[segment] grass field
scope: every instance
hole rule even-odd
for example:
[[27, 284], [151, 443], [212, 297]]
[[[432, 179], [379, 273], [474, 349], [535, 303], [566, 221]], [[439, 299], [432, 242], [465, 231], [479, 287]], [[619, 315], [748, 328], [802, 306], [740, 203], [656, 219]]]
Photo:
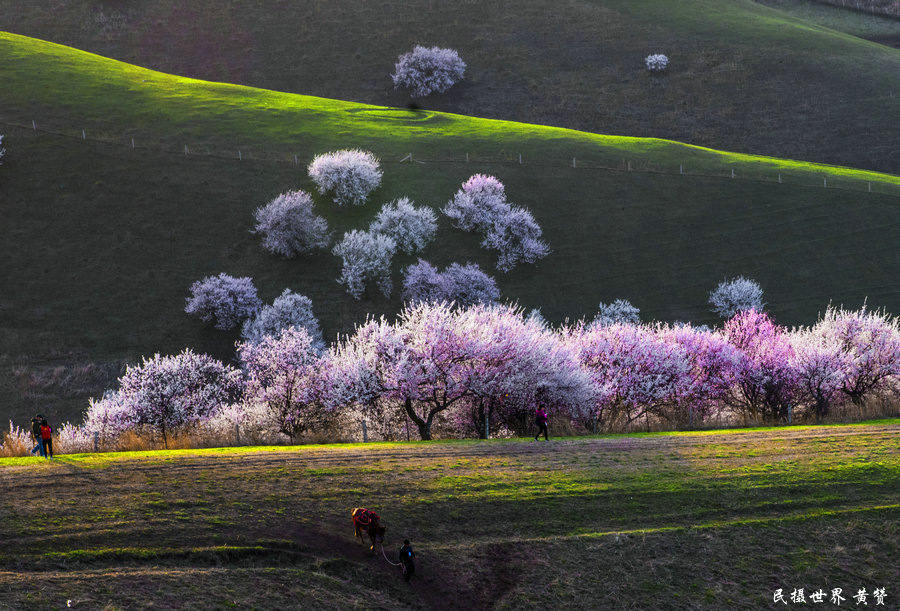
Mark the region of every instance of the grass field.
[[[177, 0], [91, 0], [66, 4], [53, 0], [0, 0], [0, 29], [45, 39], [158, 70], [197, 78], [387, 106], [405, 106], [409, 97], [393, 90], [389, 76], [398, 55], [418, 43], [456, 47], [469, 66], [466, 79], [446, 95], [423, 101], [428, 108], [474, 116], [565, 127], [596, 133], [665, 138], [719, 149], [837, 164], [897, 173], [900, 132], [894, 119], [900, 110], [900, 51], [848, 35], [897, 36], [897, 24], [846, 10], [821, 21], [822, 6], [807, 10], [799, 16], [745, 0], [642, 0], [565, 0], [560, 2], [484, 0], [448, 3], [437, 0], [387, 0], [362, 7], [352, 0], [231, 1], [195, 0], [186, 6]], [[650, 53], [666, 53], [672, 62], [665, 76], [649, 76], [642, 61]]]
[[[494, 174], [505, 183], [511, 200], [532, 210], [554, 252], [545, 261], [497, 277], [504, 297], [528, 308], [539, 307], [553, 323], [593, 315], [599, 302], [629, 298], [647, 318], [715, 323], [706, 303], [708, 291], [724, 278], [744, 274], [761, 282], [774, 317], [784, 324], [812, 323], [829, 301], [857, 308], [867, 297], [870, 306], [900, 313], [899, 263], [895, 246], [900, 213], [897, 176], [807, 163], [726, 153], [660, 140], [629, 139], [425, 111], [413, 112], [177, 78], [19, 36], [0, 34], [0, 54], [14, 60], [0, 68], [4, 88], [3, 118], [28, 126], [5, 129], [8, 153], [0, 172], [2, 243], [6, 289], [0, 299], [0, 406], [21, 424], [37, 409], [56, 421], [79, 420], [88, 398], [113, 384], [123, 362], [189, 347], [230, 359], [236, 335], [209, 330], [182, 312], [189, 285], [200, 277], [221, 272], [252, 276], [267, 302], [288, 288], [310, 296], [329, 340], [365, 319], [366, 313], [389, 314], [400, 307], [399, 296], [353, 301], [338, 287], [339, 259], [325, 254], [291, 262], [265, 254], [251, 230], [253, 210], [283, 190], [312, 187], [303, 170], [314, 154], [343, 146], [365, 146], [384, 159], [385, 180], [367, 207], [340, 211], [321, 199], [318, 207], [337, 233], [367, 225], [382, 203], [406, 195], [421, 205], [442, 206], [465, 179], [476, 171]], [[477, 237], [454, 230], [444, 218], [438, 240], [422, 255], [437, 265], [474, 260], [493, 271], [493, 258], [478, 247]], [[41, 117], [41, 127], [64, 135], [30, 129], [29, 110]], [[396, 288], [402, 268], [415, 259], [401, 256], [394, 264]], [[65, 384], [59, 368], [85, 372]], [[410, 152], [425, 163], [397, 163]]]
[[[724, 432], [611, 436], [534, 442], [522, 440], [254, 448], [60, 456], [52, 462], [34, 458], [0, 459], [0, 512], [0, 609], [75, 607], [93, 609], [161, 608], [463, 608], [768, 609], [776, 589], [842, 590], [847, 600], [860, 589], [886, 588], [888, 609], [896, 606], [900, 477], [899, 420], [848, 426], [802, 427]], [[411, 587], [401, 581], [399, 571], [355, 544], [348, 514], [355, 505], [377, 509], [387, 527], [387, 551], [393, 557], [403, 538], [410, 538], [417, 553], [417, 578]]]

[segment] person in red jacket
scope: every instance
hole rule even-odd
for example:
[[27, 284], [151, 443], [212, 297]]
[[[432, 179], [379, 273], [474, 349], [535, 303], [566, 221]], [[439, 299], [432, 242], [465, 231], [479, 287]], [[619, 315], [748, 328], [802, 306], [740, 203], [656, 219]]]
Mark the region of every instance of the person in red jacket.
[[41, 442], [44, 449], [44, 456], [49, 459], [53, 459], [52, 440], [52, 428], [46, 420], [42, 421], [40, 429], [41, 435]]

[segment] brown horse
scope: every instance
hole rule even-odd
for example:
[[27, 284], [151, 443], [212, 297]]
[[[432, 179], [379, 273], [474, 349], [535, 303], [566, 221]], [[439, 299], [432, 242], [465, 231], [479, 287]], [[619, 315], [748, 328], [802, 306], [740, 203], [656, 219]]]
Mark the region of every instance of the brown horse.
[[371, 542], [371, 546], [370, 550], [374, 553], [376, 543], [383, 545], [386, 528], [379, 523], [379, 516], [373, 511], [363, 508], [353, 508], [351, 515], [355, 530], [355, 535], [363, 545], [363, 532], [367, 533]]

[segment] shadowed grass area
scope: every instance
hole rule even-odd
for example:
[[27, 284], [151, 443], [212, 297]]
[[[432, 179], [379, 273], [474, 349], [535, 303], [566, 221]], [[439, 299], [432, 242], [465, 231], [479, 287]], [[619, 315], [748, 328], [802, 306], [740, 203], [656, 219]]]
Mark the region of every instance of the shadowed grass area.
[[[228, 360], [238, 334], [210, 330], [182, 312], [192, 282], [221, 272], [251, 276], [267, 302], [287, 288], [309, 296], [329, 342], [370, 315], [391, 315], [400, 309], [400, 271], [417, 259], [403, 254], [394, 261], [394, 295], [388, 300], [373, 292], [354, 302], [339, 286], [340, 260], [326, 253], [287, 262], [267, 254], [251, 233], [253, 210], [286, 189], [313, 189], [304, 167], [315, 154], [341, 147], [368, 147], [383, 160], [385, 180], [368, 205], [346, 211], [317, 196], [317, 206], [336, 234], [367, 226], [381, 204], [406, 195], [418, 204], [441, 208], [464, 180], [476, 172], [493, 174], [506, 184], [510, 200], [531, 209], [553, 251], [545, 261], [497, 274], [493, 255], [480, 248], [478, 236], [456, 231], [443, 216], [437, 240], [420, 255], [439, 266], [472, 261], [496, 275], [503, 298], [540, 311], [553, 323], [593, 316], [599, 303], [625, 297], [641, 309], [643, 319], [715, 324], [707, 303], [708, 291], [724, 278], [745, 275], [761, 282], [770, 311], [782, 324], [810, 324], [829, 302], [900, 312], [899, 263], [895, 249], [900, 177], [804, 162], [723, 152], [668, 141], [599, 135], [542, 126], [351, 103], [171, 76], [21, 36], [0, 33], [0, 75], [5, 85], [0, 120], [19, 124], [4, 130], [8, 152], [0, 176], [2, 191], [0, 256], [7, 263], [0, 326], [0, 392], [9, 399], [2, 411], [23, 423], [38, 409], [54, 421], [79, 421], [90, 396], [99, 396], [125, 364], [156, 353], [176, 353], [186, 346]], [[67, 388], [56, 368], [83, 369], [87, 374]]]
[[[23, 579], [40, 578], [42, 604], [90, 597], [93, 606], [137, 600], [122, 580], [110, 579], [100, 592], [87, 589], [91, 577], [126, 573], [146, 588], [153, 604], [165, 607], [183, 600], [186, 608], [203, 608], [206, 602], [186, 599], [197, 583], [176, 576], [214, 574], [221, 585], [211, 595], [257, 588], [273, 594], [261, 607], [301, 604], [296, 583], [310, 585], [302, 606], [333, 607], [332, 596], [351, 606], [531, 608], [557, 604], [580, 608], [757, 608], [769, 602], [775, 589], [843, 587], [846, 592], [892, 586], [900, 575], [896, 566], [900, 453], [895, 442], [900, 426], [896, 421], [852, 426], [792, 427], [734, 433], [608, 436], [536, 443], [532, 441], [412, 443], [129, 453], [96, 457], [106, 467], [98, 470], [88, 454], [52, 462], [0, 460], [0, 474], [9, 492], [0, 501], [5, 518], [0, 527], [0, 593], [14, 605], [28, 601]], [[391, 559], [403, 538], [411, 538], [418, 555], [416, 583], [409, 589], [381, 556], [371, 557], [354, 542], [348, 513], [357, 505], [377, 510], [388, 529], [386, 551]], [[34, 483], [36, 478], [53, 478], [53, 495]]]

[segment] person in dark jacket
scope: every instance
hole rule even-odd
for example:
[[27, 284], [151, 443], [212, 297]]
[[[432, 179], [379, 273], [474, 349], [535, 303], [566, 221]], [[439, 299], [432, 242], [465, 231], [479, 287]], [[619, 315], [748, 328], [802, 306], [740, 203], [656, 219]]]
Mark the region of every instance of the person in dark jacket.
[[537, 441], [542, 432], [545, 437], [545, 441], [549, 441], [547, 422], [548, 424], [548, 416], [542, 407], [538, 407], [535, 412], [535, 424], [539, 427], [536, 435], [535, 436], [535, 441]]
[[41, 440], [41, 425], [44, 419], [44, 418], [40, 413], [31, 419], [31, 434], [35, 445], [34, 446], [31, 451], [32, 454], [39, 452], [41, 457], [45, 457], [45, 453], [42, 441]]
[[403, 545], [400, 549], [399, 554], [400, 561], [403, 565], [403, 572], [405, 581], [409, 582], [412, 576], [415, 572], [414, 560], [415, 554], [408, 539], [405, 539]]

